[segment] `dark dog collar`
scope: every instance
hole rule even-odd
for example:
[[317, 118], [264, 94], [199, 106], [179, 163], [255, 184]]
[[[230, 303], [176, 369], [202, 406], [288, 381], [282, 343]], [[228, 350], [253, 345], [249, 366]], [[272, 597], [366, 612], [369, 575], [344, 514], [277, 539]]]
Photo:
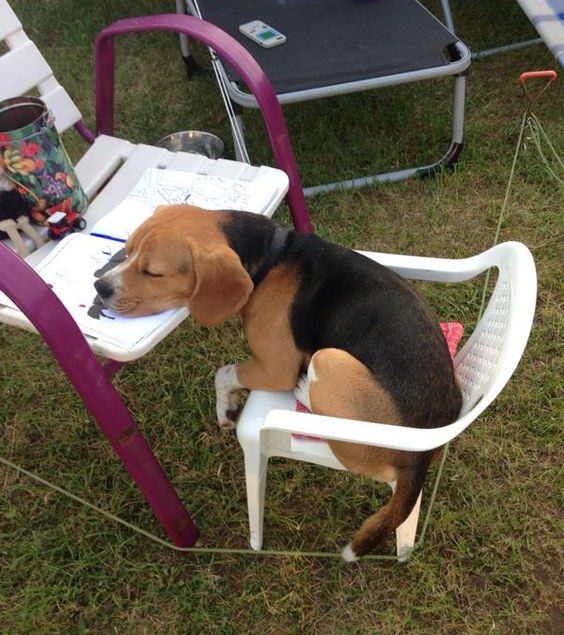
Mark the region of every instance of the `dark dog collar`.
[[278, 226], [276, 226], [266, 254], [264, 262], [257, 272], [252, 277], [252, 281], [255, 287], [259, 285], [273, 267], [281, 252], [285, 244], [288, 235], [288, 231]]

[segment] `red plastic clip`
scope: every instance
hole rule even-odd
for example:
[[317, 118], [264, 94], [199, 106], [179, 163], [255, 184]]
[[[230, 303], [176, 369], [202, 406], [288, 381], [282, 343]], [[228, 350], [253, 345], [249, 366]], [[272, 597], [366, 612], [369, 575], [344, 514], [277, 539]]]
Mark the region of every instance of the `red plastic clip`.
[[[553, 70], [545, 70], [541, 71], [530, 71], [521, 73], [519, 80], [523, 88], [524, 94], [529, 100], [530, 104], [537, 100], [557, 78], [557, 73]], [[531, 79], [546, 79], [547, 81], [543, 87], [539, 90], [537, 94], [532, 96], [527, 89], [526, 82]]]

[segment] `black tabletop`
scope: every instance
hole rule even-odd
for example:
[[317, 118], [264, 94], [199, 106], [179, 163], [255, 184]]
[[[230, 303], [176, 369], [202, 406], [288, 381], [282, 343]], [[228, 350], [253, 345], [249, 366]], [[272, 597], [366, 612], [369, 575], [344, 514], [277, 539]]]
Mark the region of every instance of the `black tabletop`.
[[[197, 0], [203, 18], [222, 28], [245, 46], [267, 73], [278, 93], [286, 93], [446, 65], [452, 59], [456, 37], [416, 0]], [[239, 32], [238, 25], [257, 19], [285, 34], [288, 42], [270, 49], [265, 49], [250, 40]], [[227, 68], [229, 77], [234, 80], [240, 79], [232, 69]]]

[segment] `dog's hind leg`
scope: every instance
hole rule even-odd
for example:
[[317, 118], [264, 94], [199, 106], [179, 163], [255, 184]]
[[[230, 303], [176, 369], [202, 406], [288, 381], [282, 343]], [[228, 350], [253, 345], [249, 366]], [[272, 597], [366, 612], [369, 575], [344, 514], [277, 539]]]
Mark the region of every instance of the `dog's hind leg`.
[[[369, 552], [406, 520], [416, 503], [423, 484], [432, 453], [415, 453], [403, 452], [359, 444], [331, 441], [329, 445], [340, 462], [351, 471], [371, 477], [379, 481], [396, 484], [391, 500], [375, 514], [366, 520], [356, 535], [352, 543], [345, 548], [342, 556], [350, 562]], [[314, 413], [330, 416], [391, 424], [403, 424], [402, 417], [391, 395], [377, 380], [373, 373], [357, 359], [345, 351], [338, 349], [322, 349], [313, 355], [307, 372], [307, 386], [302, 382], [298, 387], [297, 397], [306, 404], [308, 398]]]
[[[317, 414], [348, 419], [371, 421], [390, 424], [399, 424], [403, 423], [401, 414], [389, 392], [379, 384], [374, 375], [363, 363], [344, 350], [328, 348], [319, 350], [312, 356], [307, 373], [307, 382], [301, 380], [295, 392], [296, 397]], [[341, 463], [351, 471], [375, 478], [383, 482], [394, 481], [396, 476], [394, 464], [397, 452], [371, 446], [331, 440], [330, 445], [332, 450]]]

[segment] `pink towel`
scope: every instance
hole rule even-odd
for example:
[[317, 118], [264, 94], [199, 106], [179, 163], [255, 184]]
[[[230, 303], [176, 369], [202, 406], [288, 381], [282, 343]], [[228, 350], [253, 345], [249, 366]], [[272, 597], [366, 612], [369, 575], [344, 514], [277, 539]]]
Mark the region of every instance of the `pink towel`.
[[[448, 323], [440, 323], [440, 326], [447, 343], [450, 355], [454, 359], [459, 344], [463, 336], [464, 328], [462, 324], [457, 322], [450, 322]], [[295, 438], [321, 441], [325, 441], [325, 439], [306, 435], [296, 434], [291, 434]], [[311, 412], [302, 402], [298, 401], [296, 403], [296, 412]]]
[[459, 344], [462, 338], [464, 332], [464, 328], [462, 324], [457, 322], [451, 322], [447, 323], [440, 323], [440, 326], [447, 343], [450, 355], [454, 359]]

